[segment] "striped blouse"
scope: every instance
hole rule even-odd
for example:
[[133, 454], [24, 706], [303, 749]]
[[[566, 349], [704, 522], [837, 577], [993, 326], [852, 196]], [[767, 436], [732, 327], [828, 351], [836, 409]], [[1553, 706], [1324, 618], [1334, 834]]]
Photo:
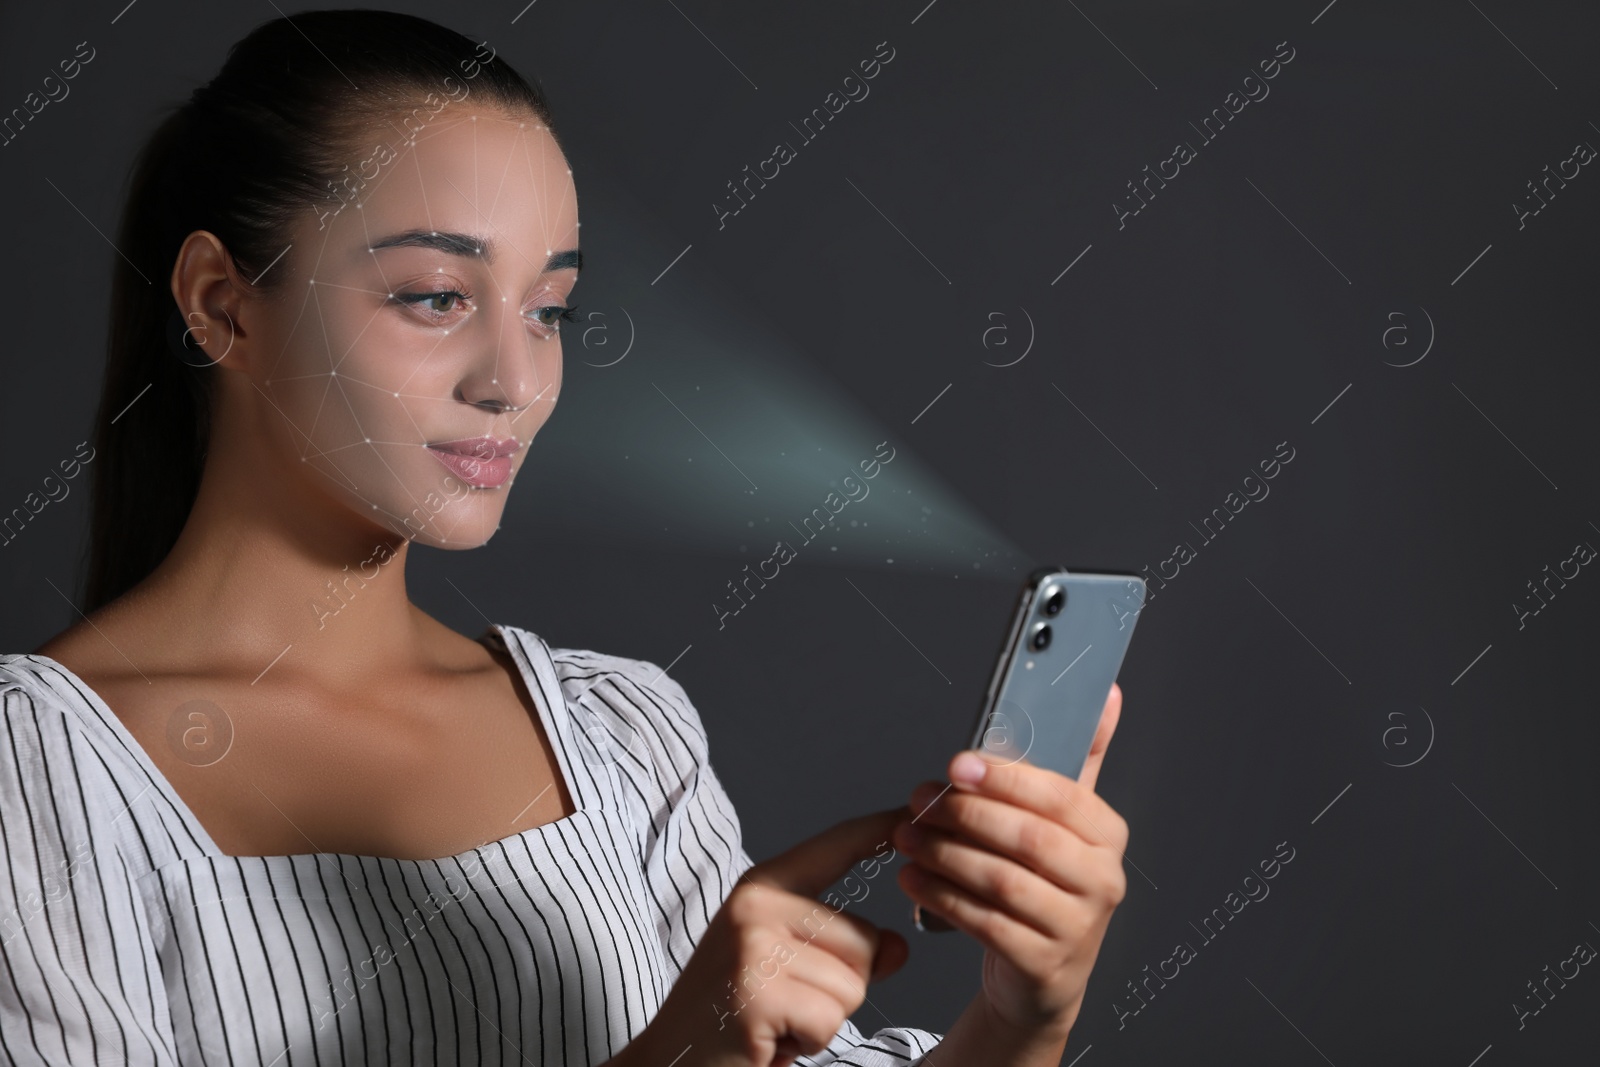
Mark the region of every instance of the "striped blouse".
[[[239, 858], [224, 855], [138, 742], [95, 692], [57, 661], [39, 654], [0, 655], [0, 858], [0, 1062], [24, 1064], [475, 1064], [594, 1065], [613, 1057], [649, 1022], [737, 878], [751, 866], [734, 808], [709, 763], [706, 731], [684, 690], [653, 663], [589, 651], [553, 648], [531, 631], [495, 623], [483, 636], [509, 651], [535, 702], [576, 808], [574, 814], [457, 855], [420, 861], [333, 853]], [[798, 1059], [799, 1064], [877, 1067], [918, 1063], [943, 1035], [894, 1025], [866, 1037], [848, 1018], [825, 1051]]]

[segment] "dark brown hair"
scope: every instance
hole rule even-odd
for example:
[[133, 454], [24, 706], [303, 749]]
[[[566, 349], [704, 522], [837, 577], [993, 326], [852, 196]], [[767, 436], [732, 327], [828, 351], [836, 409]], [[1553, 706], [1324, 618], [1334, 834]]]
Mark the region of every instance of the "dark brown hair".
[[180, 357], [168, 345], [182, 325], [168, 282], [181, 243], [196, 229], [217, 235], [245, 281], [270, 291], [286, 273], [268, 271], [295, 219], [341, 206], [352, 188], [347, 173], [365, 132], [429, 95], [453, 98], [465, 93], [508, 111], [532, 113], [560, 143], [544, 94], [486, 46], [423, 18], [372, 9], [301, 12], [263, 24], [232, 46], [221, 70], [160, 122], [132, 164], [114, 259], [107, 360], [94, 429], [90, 532], [83, 611], [94, 611], [150, 575], [175, 544], [195, 500], [209, 440], [213, 367], [195, 355]]

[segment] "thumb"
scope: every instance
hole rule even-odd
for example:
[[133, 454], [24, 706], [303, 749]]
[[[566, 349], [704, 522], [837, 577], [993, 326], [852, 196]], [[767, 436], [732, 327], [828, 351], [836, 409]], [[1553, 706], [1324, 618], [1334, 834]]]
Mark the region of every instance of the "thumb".
[[1122, 692], [1119, 685], [1113, 682], [1088, 756], [1077, 780], [1089, 790], [1094, 789], [1107, 750], [1120, 718], [1122, 706]]
[[897, 824], [910, 818], [909, 806], [901, 806], [847, 819], [750, 868], [746, 876], [753, 881], [809, 897], [816, 897], [850, 870], [858, 860], [874, 856], [887, 848], [892, 852], [891, 836]]

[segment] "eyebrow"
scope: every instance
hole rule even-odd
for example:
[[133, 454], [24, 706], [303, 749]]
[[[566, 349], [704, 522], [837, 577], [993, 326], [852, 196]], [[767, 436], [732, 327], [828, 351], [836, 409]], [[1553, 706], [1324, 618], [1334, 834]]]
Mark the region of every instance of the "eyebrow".
[[[418, 247], [434, 249], [449, 254], [478, 259], [486, 263], [493, 263], [494, 257], [492, 241], [459, 232], [410, 230], [385, 237], [375, 241], [369, 247], [370, 252], [393, 247]], [[568, 269], [582, 270], [582, 255], [579, 248], [553, 252], [545, 262], [544, 273]]]

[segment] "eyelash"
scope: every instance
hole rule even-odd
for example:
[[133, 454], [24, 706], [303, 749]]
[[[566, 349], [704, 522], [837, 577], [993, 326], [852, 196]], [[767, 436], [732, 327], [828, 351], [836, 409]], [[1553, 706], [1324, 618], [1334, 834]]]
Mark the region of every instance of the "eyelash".
[[[453, 289], [418, 293], [395, 294], [394, 300], [412, 306], [416, 306], [434, 298], [449, 296], [456, 297], [458, 302], [472, 299], [471, 293]], [[571, 322], [578, 321], [579, 305], [566, 306], [562, 305], [545, 305], [536, 311], [555, 310], [560, 311], [559, 319]], [[424, 315], [439, 321], [435, 316], [449, 314], [449, 312], [437, 313], [422, 309]], [[547, 323], [540, 321], [540, 325], [550, 328], [557, 328], [559, 323]]]

